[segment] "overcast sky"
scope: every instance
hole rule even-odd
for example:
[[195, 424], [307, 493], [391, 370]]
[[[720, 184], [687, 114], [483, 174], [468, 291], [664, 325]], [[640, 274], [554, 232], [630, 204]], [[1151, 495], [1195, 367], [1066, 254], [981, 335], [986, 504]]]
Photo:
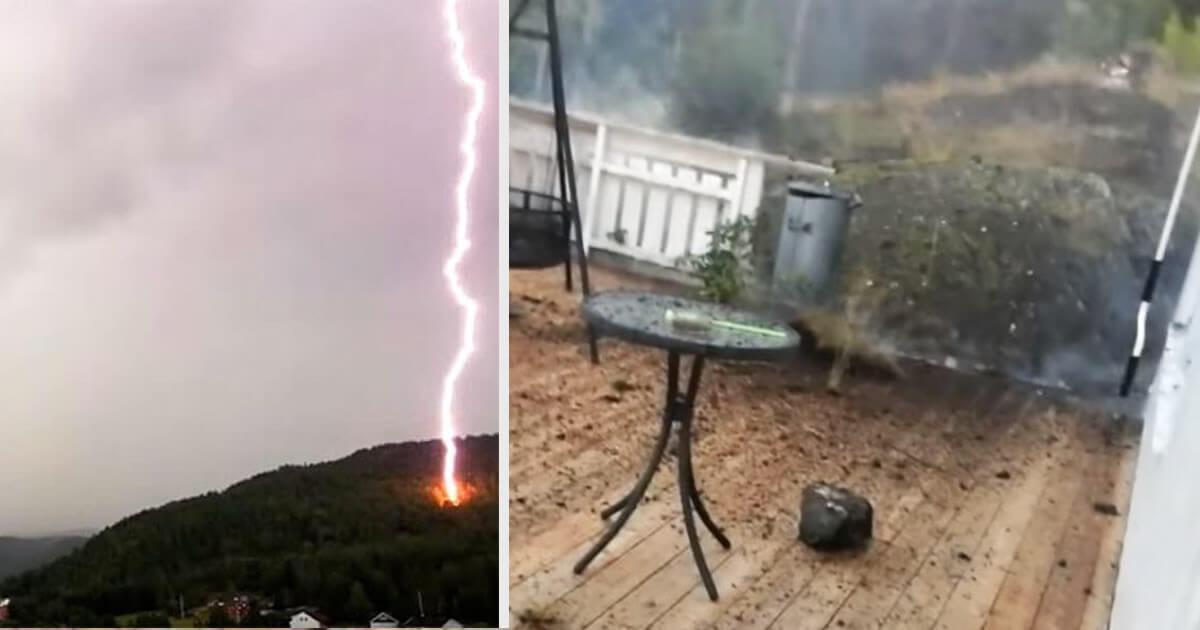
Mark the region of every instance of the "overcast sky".
[[[453, 235], [452, 187], [460, 165], [456, 146], [470, 94], [453, 77], [440, 0], [108, 0], [2, 0], [0, 22], [0, 535], [101, 527], [149, 506], [215, 489], [279, 465], [335, 459], [374, 444], [437, 437], [436, 409], [441, 375], [453, 356], [461, 322], [439, 274]], [[490, 86], [480, 145], [484, 157], [473, 188], [473, 249], [464, 268], [472, 291], [481, 301], [481, 351], [463, 379], [462, 433], [497, 432], [498, 210], [496, 94], [499, 11], [492, 0], [462, 0], [469, 58]]]

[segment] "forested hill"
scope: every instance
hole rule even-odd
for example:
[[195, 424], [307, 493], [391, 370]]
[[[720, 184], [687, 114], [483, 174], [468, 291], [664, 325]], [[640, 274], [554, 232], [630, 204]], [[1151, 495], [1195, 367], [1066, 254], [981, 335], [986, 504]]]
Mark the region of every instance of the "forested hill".
[[85, 536], [62, 536], [29, 538], [23, 537], [0, 537], [0, 579], [41, 566], [69, 553], [87, 541]]
[[[498, 594], [497, 527], [498, 438], [494, 435], [460, 440], [459, 475], [471, 488], [470, 498], [459, 507], [443, 507], [432, 494], [440, 476], [443, 447], [436, 441], [378, 446], [333, 462], [304, 466], [289, 466], [248, 479], [223, 491], [180, 501], [134, 515], [97, 534], [76, 552], [43, 568], [0, 583], [0, 596], [13, 598], [13, 625], [107, 626], [132, 613], [179, 615], [180, 596], [189, 610], [231, 593], [249, 594], [260, 608], [312, 607], [339, 624], [365, 626], [374, 613], [385, 610], [401, 620], [418, 614], [418, 591], [428, 615], [442, 614], [464, 620], [496, 623]], [[265, 625], [265, 620], [255, 618], [245, 625]]]

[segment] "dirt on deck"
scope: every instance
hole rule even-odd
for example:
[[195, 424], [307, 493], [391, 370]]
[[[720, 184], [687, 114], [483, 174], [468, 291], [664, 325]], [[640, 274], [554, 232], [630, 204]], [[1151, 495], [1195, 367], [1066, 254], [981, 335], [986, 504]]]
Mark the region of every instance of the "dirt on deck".
[[[1049, 463], [1082, 479], [1067, 518], [1075, 529], [1096, 529], [1094, 503], [1107, 501], [1120, 481], [1117, 469], [1135, 446], [1134, 428], [1107, 415], [1079, 410], [1034, 387], [927, 366], [911, 365], [905, 379], [891, 382], [852, 373], [839, 396], [825, 392], [825, 367], [813, 360], [775, 365], [712, 362], [706, 367], [696, 414], [697, 435], [693, 453], [698, 484], [716, 520], [736, 539], [762, 542], [780, 554], [795, 539], [800, 496], [804, 484], [819, 481], [845, 485], [869, 498], [876, 506], [878, 537], [886, 542], [900, 531], [919, 505], [944, 506], [948, 514], [983, 491], [1002, 493]], [[663, 353], [613, 340], [602, 340], [600, 366], [587, 361], [584, 327], [579, 312], [580, 295], [565, 292], [561, 272], [511, 273], [510, 364], [511, 522], [513, 608], [544, 609], [565, 597], [538, 583], [548, 563], [568, 563], [567, 555], [602, 529], [596, 512], [628, 490], [646, 460], [661, 411], [665, 361]], [[678, 517], [673, 458], [668, 457], [633, 521], [658, 518], [683, 533]], [[593, 268], [593, 284], [603, 288], [647, 286], [646, 282]], [[737, 608], [746, 593], [723, 605]]]

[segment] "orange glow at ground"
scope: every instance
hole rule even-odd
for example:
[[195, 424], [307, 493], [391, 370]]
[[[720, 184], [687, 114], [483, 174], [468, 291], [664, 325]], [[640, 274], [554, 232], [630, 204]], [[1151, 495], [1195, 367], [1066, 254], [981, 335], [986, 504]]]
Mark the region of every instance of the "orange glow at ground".
[[430, 494], [437, 505], [444, 507], [457, 507], [469, 502], [475, 493], [474, 489], [468, 484], [454, 480], [454, 487], [457, 495], [455, 498], [447, 489], [443, 483], [437, 483], [432, 485], [430, 489]]

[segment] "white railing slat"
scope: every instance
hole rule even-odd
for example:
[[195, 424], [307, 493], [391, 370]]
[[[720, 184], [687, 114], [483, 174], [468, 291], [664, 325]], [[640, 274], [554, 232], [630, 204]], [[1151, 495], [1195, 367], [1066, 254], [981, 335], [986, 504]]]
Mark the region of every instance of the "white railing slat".
[[731, 209], [730, 218], [738, 217], [743, 214], [743, 195], [745, 187], [749, 161], [744, 158], [739, 160], [735, 179], [731, 188]]
[[[824, 167], [712, 142], [604, 122], [597, 117], [572, 114], [570, 122], [583, 224], [584, 249], [596, 248], [666, 267], [679, 268], [681, 256], [702, 253], [710, 241], [708, 234], [719, 222], [740, 216], [755, 217], [761, 202], [766, 163], [800, 172], [821, 172]], [[553, 115], [551, 109], [512, 101], [510, 109], [510, 185], [552, 194], [560, 194], [555, 156]]]
[[[619, 231], [622, 233], [618, 241], [623, 239], [625, 245], [630, 246], [640, 241], [641, 235], [641, 224], [647, 190], [644, 177], [625, 177], [624, 186], [620, 209]], [[622, 171], [639, 175], [648, 169], [648, 159], [637, 155], [628, 155], [625, 168], [616, 169], [611, 165], [606, 165], [606, 169], [615, 174]]]
[[[709, 247], [710, 239], [709, 233], [717, 224], [721, 218], [722, 202], [711, 197], [697, 197], [696, 202], [695, 218], [693, 222], [688, 254], [695, 254], [703, 252]], [[699, 179], [701, 183], [707, 182], [711, 184], [720, 185], [721, 181], [719, 176], [709, 173], [701, 173]]]
[[[681, 257], [688, 253], [691, 240], [691, 236], [694, 223], [698, 197], [694, 194], [684, 191], [678, 191], [672, 195], [671, 206], [671, 224], [668, 229], [664, 254], [673, 261], [677, 261]], [[683, 180], [690, 179], [694, 181], [699, 179], [698, 173], [694, 168], [680, 167], [676, 173], [676, 178]]]
[[[669, 205], [672, 192], [672, 188], [667, 186], [653, 186], [647, 196], [644, 213], [642, 237], [637, 245], [642, 249], [659, 253], [663, 253], [664, 234], [669, 226]], [[673, 180], [673, 167], [669, 164], [661, 162], [654, 162], [651, 167], [651, 175], [666, 180]]]
[[584, 245], [585, 252], [589, 250], [594, 236], [597, 213], [591, 210], [598, 208], [597, 200], [601, 189], [601, 179], [603, 175], [606, 156], [607, 140], [607, 127], [602, 125], [597, 129], [596, 140], [591, 156], [591, 163], [588, 192], [584, 198], [586, 202], [581, 210], [583, 223]]

